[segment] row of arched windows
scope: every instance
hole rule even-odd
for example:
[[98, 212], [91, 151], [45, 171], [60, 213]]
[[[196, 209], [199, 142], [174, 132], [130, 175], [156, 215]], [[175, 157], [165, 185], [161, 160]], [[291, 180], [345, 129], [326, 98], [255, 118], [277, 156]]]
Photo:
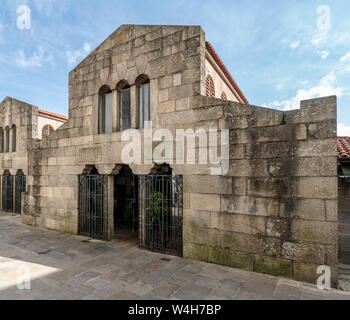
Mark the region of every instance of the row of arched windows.
[[16, 152], [16, 126], [14, 125], [10, 128], [8, 125], [5, 129], [1, 128], [0, 129], [0, 153], [9, 152]]
[[[206, 96], [213, 97], [215, 97], [215, 87], [214, 82], [211, 76], [209, 75], [207, 75], [206, 80], [205, 90]], [[221, 95], [221, 99], [223, 100], [227, 100], [227, 96], [225, 92], [223, 91]]]
[[[120, 131], [126, 130], [131, 128], [132, 117], [131, 106], [131, 100], [135, 97], [131, 97], [131, 90], [132, 86], [125, 80], [121, 80], [113, 91], [116, 91], [116, 101], [112, 101], [115, 97], [110, 87], [104, 85], [99, 92], [99, 133], [110, 133], [115, 130]], [[145, 75], [140, 75], [135, 81], [136, 91], [137, 89], [136, 95], [137, 117], [136, 122], [139, 129], [144, 128], [144, 123], [151, 120], [150, 101], [150, 81], [149, 77]], [[113, 105], [116, 105], [116, 119], [113, 118]]]

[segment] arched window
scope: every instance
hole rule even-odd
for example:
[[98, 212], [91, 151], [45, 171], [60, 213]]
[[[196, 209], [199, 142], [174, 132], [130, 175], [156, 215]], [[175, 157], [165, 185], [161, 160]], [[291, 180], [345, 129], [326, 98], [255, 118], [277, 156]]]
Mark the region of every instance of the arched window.
[[108, 86], [104, 86], [100, 89], [99, 94], [99, 133], [111, 133], [112, 131], [112, 93], [109, 87]]
[[225, 92], [222, 92], [221, 99], [223, 100], [227, 100], [227, 96]]
[[48, 124], [44, 126], [42, 130], [42, 139], [46, 138], [47, 137], [53, 133], [54, 132], [54, 128], [50, 125]]
[[206, 78], [206, 95], [211, 97], [215, 97], [215, 89], [214, 82], [211, 76], [209, 74]]
[[9, 127], [6, 127], [5, 130], [5, 152], [9, 152], [10, 148], [9, 150], [10, 146], [10, 131]]
[[150, 110], [150, 81], [149, 77], [145, 75], [141, 75], [136, 79], [136, 83], [138, 92], [138, 127], [140, 128], [144, 128], [145, 126], [145, 122], [147, 122], [151, 121]]
[[119, 106], [119, 130], [122, 131], [131, 128], [131, 111], [130, 104], [130, 87], [127, 81], [123, 80], [117, 85]]
[[16, 152], [16, 127], [14, 124], [11, 129], [11, 152]]
[[0, 153], [4, 153], [4, 132], [3, 128], [0, 128]]

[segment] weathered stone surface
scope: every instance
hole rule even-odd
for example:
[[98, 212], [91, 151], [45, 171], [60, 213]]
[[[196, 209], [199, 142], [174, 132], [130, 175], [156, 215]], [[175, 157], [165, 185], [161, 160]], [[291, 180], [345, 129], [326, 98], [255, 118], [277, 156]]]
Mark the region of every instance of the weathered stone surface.
[[253, 270], [253, 260], [252, 256], [248, 253], [236, 251], [233, 251], [229, 249], [217, 248], [210, 246], [208, 252], [208, 261], [214, 263], [218, 263], [222, 265], [249, 270]]
[[184, 182], [184, 191], [192, 193], [215, 194], [232, 194], [232, 178], [228, 177], [219, 176], [201, 175], [193, 175], [191, 176], [187, 176]]
[[255, 259], [253, 271], [261, 273], [269, 274], [277, 276], [289, 277], [289, 278], [293, 276], [292, 260], [291, 262], [291, 260], [275, 258], [259, 256]]
[[296, 195], [301, 198], [331, 199], [335, 199], [337, 196], [337, 177], [331, 177], [327, 178], [323, 177], [318, 177], [316, 178], [299, 178], [296, 184]]
[[190, 208], [197, 210], [215, 211], [220, 212], [220, 196], [216, 195], [204, 194], [191, 194], [190, 197]]
[[263, 217], [244, 215], [240, 215], [228, 213], [220, 212], [211, 212], [211, 220], [210, 227], [219, 230], [245, 233], [253, 235], [259, 234], [260, 235], [265, 235], [265, 218]]
[[293, 239], [298, 240], [302, 240], [306, 241], [323, 243], [328, 244], [332, 244], [337, 242], [337, 231], [338, 227], [337, 223], [331, 222], [314, 221], [308, 220], [297, 219], [293, 219], [291, 226], [292, 234]]

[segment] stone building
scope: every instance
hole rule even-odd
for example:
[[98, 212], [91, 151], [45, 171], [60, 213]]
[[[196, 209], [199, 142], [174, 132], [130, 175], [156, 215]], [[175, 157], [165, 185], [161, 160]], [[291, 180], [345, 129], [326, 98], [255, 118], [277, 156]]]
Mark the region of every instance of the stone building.
[[48, 135], [64, 123], [67, 119], [66, 117], [40, 109], [34, 106], [7, 96], [0, 104], [0, 172], [2, 176], [1, 181], [1, 190], [0, 194], [1, 198], [1, 207], [3, 211], [21, 213], [21, 193], [25, 191], [26, 179], [28, 172], [28, 150], [31, 146], [34, 140], [39, 140]]
[[[240, 268], [314, 282], [318, 276], [316, 272], [318, 266], [326, 264], [332, 268], [333, 285], [337, 282], [338, 255], [337, 208], [336, 97], [331, 97], [302, 101], [300, 109], [286, 112], [250, 105], [211, 45], [206, 41], [204, 31], [198, 26], [158, 26], [122, 25], [69, 74], [69, 120], [47, 138], [33, 143], [29, 151], [27, 186], [22, 216], [24, 223], [105, 240], [126, 233], [137, 236], [142, 248]], [[129, 132], [142, 137], [142, 163], [124, 161], [123, 153], [131, 144], [125, 137]], [[187, 149], [177, 154], [179, 141], [176, 132], [198, 133], [197, 140], [206, 142], [205, 146], [191, 145], [187, 136]], [[186, 158], [192, 151], [196, 161], [179, 161], [175, 154]], [[199, 162], [201, 154], [213, 161]], [[211, 141], [210, 134], [215, 128], [219, 130]], [[208, 141], [219, 142], [219, 148], [213, 146]], [[169, 132], [173, 140], [165, 139]], [[160, 155], [155, 159], [151, 156], [155, 153]], [[129, 156], [138, 158], [132, 151]], [[222, 152], [229, 146], [229, 153]], [[152, 124], [151, 136], [149, 120]]]

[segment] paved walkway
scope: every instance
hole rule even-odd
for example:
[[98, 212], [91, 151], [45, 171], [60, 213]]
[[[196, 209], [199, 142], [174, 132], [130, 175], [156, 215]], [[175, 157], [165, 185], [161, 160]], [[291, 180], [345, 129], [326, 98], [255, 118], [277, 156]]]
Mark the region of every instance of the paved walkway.
[[[244, 300], [251, 299], [350, 299], [350, 294], [335, 290], [327, 291], [319, 291], [312, 285], [274, 277], [196, 261], [144, 251], [138, 248], [136, 240], [126, 239], [115, 240], [111, 242], [91, 241], [83, 237], [73, 236], [22, 225], [18, 216], [0, 216], [0, 299], [141, 299], [145, 300], [162, 299], [219, 299], [223, 300], [230, 299]], [[26, 284], [26, 274], [31, 275], [30, 290], [20, 290], [17, 286], [18, 277], [22, 277], [19, 284]]]

